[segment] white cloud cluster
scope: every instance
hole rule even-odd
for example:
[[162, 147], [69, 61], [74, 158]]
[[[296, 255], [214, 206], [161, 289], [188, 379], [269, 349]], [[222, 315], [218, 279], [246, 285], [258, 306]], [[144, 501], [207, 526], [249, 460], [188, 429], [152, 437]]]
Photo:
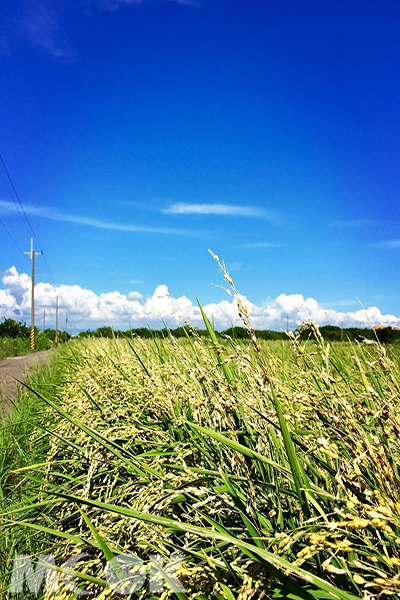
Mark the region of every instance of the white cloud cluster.
[[0, 290], [0, 314], [4, 314], [4, 316], [10, 316], [14, 314], [19, 311], [19, 307], [16, 299], [9, 290]]
[[[171, 327], [182, 325], [187, 318], [196, 326], [202, 327], [202, 321], [199, 309], [186, 295], [176, 298], [171, 295], [166, 285], [158, 285], [152, 295], [145, 298], [137, 291], [132, 291], [126, 295], [116, 291], [99, 294], [76, 285], [71, 286], [63, 285], [54, 286], [48, 283], [38, 283], [35, 288], [37, 319], [46, 311], [46, 321], [49, 326], [54, 326], [56, 297], [59, 296], [60, 316], [61, 321], [68, 310], [69, 320], [77, 329], [88, 328], [94, 329], [105, 324], [124, 329], [148, 325], [157, 328], [161, 327], [164, 320]], [[274, 300], [268, 300], [258, 306], [245, 298], [242, 299], [247, 305], [252, 323], [255, 328], [281, 330], [286, 328], [286, 319], [289, 318], [290, 329], [305, 321], [312, 320], [320, 325], [366, 326], [367, 322], [372, 325], [400, 326], [400, 316], [384, 314], [376, 307], [350, 312], [344, 312], [323, 308], [314, 298], [305, 298], [299, 294], [281, 294]], [[18, 272], [14, 266], [3, 273], [1, 278], [4, 288], [0, 290], [0, 318], [10, 317], [29, 321], [30, 309], [31, 280], [27, 274]], [[226, 329], [232, 324], [241, 325], [236, 303], [232, 298], [203, 306], [209, 318], [213, 316], [217, 329]]]

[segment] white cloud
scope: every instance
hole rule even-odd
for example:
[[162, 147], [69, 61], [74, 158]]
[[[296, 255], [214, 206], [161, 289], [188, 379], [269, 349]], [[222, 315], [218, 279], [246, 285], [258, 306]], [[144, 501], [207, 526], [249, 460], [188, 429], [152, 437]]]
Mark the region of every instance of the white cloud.
[[30, 289], [31, 283], [31, 277], [25, 273], [19, 274], [14, 266], [13, 266], [2, 274], [2, 280], [3, 284], [10, 293], [15, 296], [17, 300], [21, 300], [24, 294]]
[[[104, 220], [97, 218], [81, 216], [63, 212], [53, 208], [29, 205], [24, 204], [25, 213], [30, 215], [52, 220], [70, 223], [97, 228], [101, 229], [139, 233], [147, 233], [171, 235], [193, 235], [195, 232], [190, 232], [183, 229], [176, 229], [160, 227], [145, 226], [127, 223], [127, 224]], [[18, 209], [14, 203], [9, 201], [0, 200], [0, 213], [17, 213]]]
[[143, 295], [140, 293], [136, 291], [131, 291], [133, 292], [129, 292], [127, 297], [131, 300], [139, 300], [143, 298]]
[[9, 290], [4, 290], [0, 289], [0, 318], [11, 318], [18, 319], [20, 315], [20, 310], [16, 299]]
[[254, 217], [267, 219], [272, 221], [276, 219], [277, 215], [272, 211], [268, 211], [262, 208], [254, 206], [243, 206], [219, 203], [208, 204], [204, 203], [175, 203], [161, 211], [167, 214], [204, 215], [234, 216], [247, 217]]
[[[43, 282], [35, 286], [37, 319], [45, 309], [48, 326], [54, 326], [56, 297], [59, 295], [60, 323], [68, 310], [69, 322], [78, 328], [96, 328], [102, 325], [109, 325], [125, 329], [131, 327], [150, 325], [156, 328], [161, 327], [163, 320], [172, 327], [182, 325], [187, 318], [196, 326], [203, 327], [199, 309], [187, 296], [173, 297], [164, 283], [157, 286], [153, 294], [145, 298], [138, 292], [133, 290], [126, 295], [116, 291], [98, 294], [77, 285], [62, 285], [56, 286]], [[275, 300], [270, 299], [259, 305], [255, 304], [243, 297], [243, 301], [247, 304], [252, 323], [255, 328], [281, 330], [286, 328], [286, 320], [288, 316], [291, 329], [305, 321], [312, 320], [320, 325], [366, 326], [368, 321], [373, 325], [400, 326], [400, 316], [384, 314], [376, 307], [369, 307], [366, 311], [362, 309], [352, 312], [343, 312], [323, 307], [314, 298], [305, 298], [299, 294], [281, 294]], [[4, 289], [0, 290], [0, 319], [7, 317], [22, 318], [29, 321], [30, 309], [30, 277], [24, 273], [19, 274], [14, 266], [3, 273], [2, 278]], [[203, 306], [209, 318], [213, 317], [218, 329], [226, 329], [232, 324], [241, 325], [235, 300], [224, 300]]]

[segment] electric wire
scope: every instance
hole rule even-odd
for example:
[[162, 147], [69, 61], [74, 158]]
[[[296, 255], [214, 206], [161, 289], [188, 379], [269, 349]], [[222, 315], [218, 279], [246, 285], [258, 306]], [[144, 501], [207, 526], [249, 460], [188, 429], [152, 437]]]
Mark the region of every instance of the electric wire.
[[[15, 198], [11, 195], [15, 205], [20, 213], [20, 215], [22, 211], [23, 218], [27, 227], [28, 231], [36, 241], [41, 251], [42, 249], [41, 244], [38, 240], [24, 209], [21, 201], [15, 187], [8, 170], [6, 166], [3, 158], [0, 153], [0, 160], [10, 183], [15, 196]], [[6, 186], [10, 194], [10, 192], [7, 183]], [[18, 204], [18, 206], [15, 200], [16, 197]]]
[[18, 250], [19, 250], [26, 260], [28, 260], [27, 256], [24, 253], [12, 235], [2, 220], [0, 218], [0, 223]]
[[[3, 173], [0, 171], [0, 176], [5, 186], [10, 197], [16, 208], [17, 213], [23, 218], [22, 213], [20, 208], [16, 202], [14, 198], [6, 180], [4, 177]], [[26, 223], [24, 221], [24, 223], [26, 227]]]
[[[3, 158], [0, 152], [0, 160], [10, 183], [15, 196], [14, 198], [6, 182], [2, 173], [0, 173], [4, 183], [17, 209], [29, 232], [36, 241], [41, 252], [42, 252], [45, 265], [49, 275], [49, 276], [55, 286], [55, 281], [49, 266], [45, 255], [44, 255], [42, 247], [35, 233], [23, 206], [10, 175]], [[15, 198], [17, 199], [18, 203], [16, 203]]]
[[43, 258], [45, 265], [46, 268], [52, 281], [53, 285], [55, 285], [55, 281], [52, 273], [48, 264], [46, 257], [46, 256], [43, 252]]

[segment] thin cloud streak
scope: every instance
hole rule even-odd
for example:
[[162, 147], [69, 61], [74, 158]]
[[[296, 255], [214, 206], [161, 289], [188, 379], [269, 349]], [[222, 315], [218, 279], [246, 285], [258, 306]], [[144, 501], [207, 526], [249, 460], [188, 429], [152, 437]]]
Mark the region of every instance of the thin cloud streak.
[[277, 243], [273, 242], [257, 242], [253, 243], [249, 243], [241, 245], [240, 248], [249, 249], [256, 249], [271, 248], [275, 248], [282, 247], [282, 244]]
[[137, 6], [142, 4], [142, 0], [96, 0], [89, 3], [94, 8], [100, 10], [113, 11], [111, 12], [117, 11], [120, 7], [124, 5], [131, 6]]
[[201, 2], [196, 0], [170, 0], [171, 2], [181, 4], [181, 5], [193, 7], [198, 8], [202, 6]]
[[[132, 224], [125, 224], [89, 217], [69, 214], [51, 208], [28, 205], [24, 205], [25, 212], [30, 215], [57, 221], [82, 225], [100, 229], [129, 232], [174, 235], [194, 235], [195, 232], [182, 229], [178, 229], [154, 227], [144, 226]], [[18, 213], [18, 210], [12, 202], [0, 200], [0, 211], [8, 213]]]
[[381, 248], [400, 248], [400, 239], [391, 239], [393, 240], [388, 240], [379, 242], [374, 244], [374, 247]]
[[[133, 7], [138, 6], [149, 3], [148, 0], [92, 0], [88, 5], [98, 10], [104, 10], [114, 12], [123, 6], [128, 6]], [[195, 0], [168, 0], [172, 3], [192, 7], [197, 7], [201, 4]]]
[[355, 219], [351, 220], [340, 220], [330, 223], [330, 227], [340, 229], [357, 229], [373, 227], [378, 227], [384, 224], [384, 221], [380, 220], [364, 219]]
[[175, 203], [162, 210], [165, 214], [203, 215], [233, 216], [244, 217], [252, 217], [268, 219], [272, 221], [276, 219], [276, 215], [272, 211], [268, 211], [262, 208], [254, 206], [244, 206], [219, 203], [208, 204], [204, 203]]

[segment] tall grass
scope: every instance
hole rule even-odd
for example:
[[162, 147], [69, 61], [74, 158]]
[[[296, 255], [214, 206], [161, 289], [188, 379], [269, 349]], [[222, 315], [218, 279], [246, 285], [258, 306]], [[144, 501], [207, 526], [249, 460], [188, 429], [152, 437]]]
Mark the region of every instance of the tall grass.
[[0, 359], [22, 355], [30, 352], [30, 340], [23, 338], [0, 338]]
[[[116, 554], [135, 554], [146, 561], [150, 554], [183, 554], [186, 562], [176, 571], [187, 592], [173, 592], [166, 585], [160, 597], [229, 599], [264, 598], [397, 598], [400, 594], [399, 391], [398, 369], [384, 347], [376, 343], [328, 345], [311, 324], [314, 340], [300, 342], [294, 334], [288, 342], [257, 343], [245, 309], [238, 298], [240, 312], [249, 329], [248, 345], [229, 338], [219, 344], [204, 314], [209, 340], [199, 337], [193, 329], [184, 342], [169, 336], [162, 340], [92, 340], [72, 342], [63, 360], [63, 379], [54, 388], [36, 393], [48, 407], [41, 426], [30, 442], [33, 448], [46, 437], [48, 452], [22, 470], [14, 469], [20, 485], [32, 489], [28, 507], [4, 497], [0, 536], [8, 541], [7, 566], [3, 567], [3, 587], [6, 591], [13, 551], [13, 540], [41, 531], [33, 552], [54, 550], [60, 561], [83, 550], [91, 556], [78, 568], [77, 581], [96, 598], [110, 597], [105, 570], [106, 561]], [[145, 588], [132, 594], [131, 598], [153, 598], [149, 590]], [[63, 588], [58, 598], [74, 598], [73, 593]]]
[[[22, 356], [31, 352], [30, 343], [30, 337], [19, 337], [15, 338], [7, 337], [0, 337], [0, 360], [9, 357]], [[53, 346], [48, 337], [41, 332], [37, 332], [35, 342], [35, 346], [36, 350], [45, 350]]]
[[[23, 507], [37, 499], [38, 486], [23, 477], [24, 469], [45, 459], [50, 446], [48, 437], [44, 429], [47, 419], [45, 412], [47, 407], [46, 403], [40, 400], [37, 395], [26, 390], [18, 391], [17, 397], [12, 400], [12, 409], [5, 420], [0, 420], [0, 526], [3, 525], [2, 513], [8, 511], [12, 505], [14, 511], [18, 507]], [[26, 530], [16, 529], [11, 532], [9, 530], [0, 532], [0, 572], [2, 576], [0, 583], [0, 597], [5, 596], [5, 585], [4, 576], [8, 577], [13, 554], [34, 554], [36, 547], [41, 547], [36, 535]], [[38, 367], [29, 377], [29, 384], [39, 391], [46, 394], [50, 394], [59, 383], [62, 351], [61, 351], [57, 362], [51, 361]], [[18, 515], [24, 516], [23, 509]]]

